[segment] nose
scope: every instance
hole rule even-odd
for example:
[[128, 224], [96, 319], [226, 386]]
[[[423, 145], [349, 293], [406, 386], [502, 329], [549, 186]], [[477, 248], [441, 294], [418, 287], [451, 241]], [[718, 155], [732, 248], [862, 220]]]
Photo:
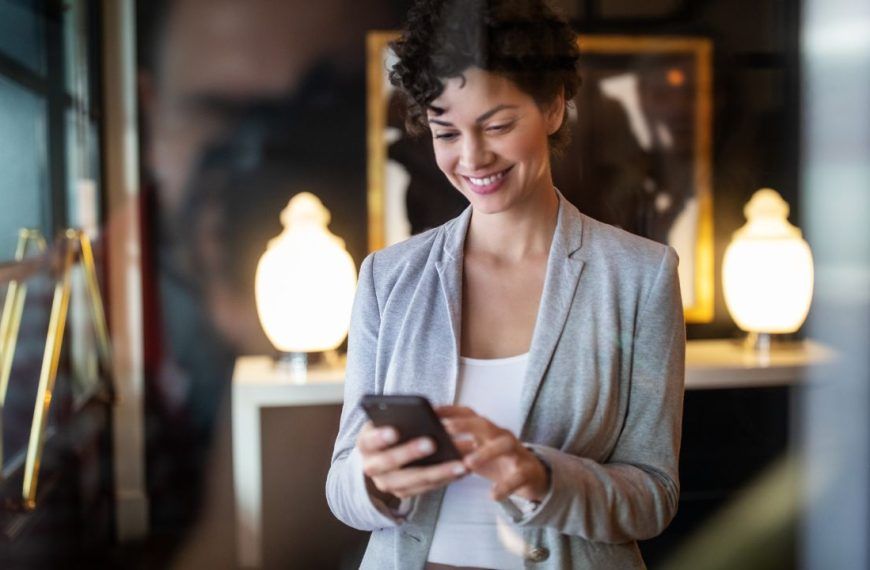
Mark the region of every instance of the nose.
[[472, 135], [463, 137], [460, 158], [460, 165], [462, 169], [468, 172], [474, 172], [491, 163], [494, 155], [487, 146], [485, 140], [478, 136]]

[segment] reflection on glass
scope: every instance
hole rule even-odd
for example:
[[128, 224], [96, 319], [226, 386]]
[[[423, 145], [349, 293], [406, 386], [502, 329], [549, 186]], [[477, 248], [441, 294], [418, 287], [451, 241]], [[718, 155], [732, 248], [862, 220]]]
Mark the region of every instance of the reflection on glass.
[[[30, 433], [33, 412], [44, 351], [54, 284], [52, 279], [47, 274], [40, 274], [27, 281], [27, 294], [10, 378], [3, 411], [3, 471], [22, 465]], [[1, 289], [5, 298], [6, 283]]]
[[23, 227], [41, 227], [43, 223], [43, 204], [47, 194], [45, 134], [46, 116], [45, 105], [40, 99], [0, 76], [0, 166], [0, 205], [0, 259], [7, 260], [13, 257], [19, 229]]
[[67, 226], [85, 229], [92, 238], [97, 236], [99, 215], [98, 161], [97, 137], [94, 126], [90, 122], [86, 115], [75, 110], [68, 110], [66, 116], [67, 160], [67, 182], [66, 186], [67, 200]]
[[87, 12], [85, 3], [81, 0], [66, 0], [63, 15], [63, 36], [65, 61], [64, 65], [65, 83], [67, 92], [80, 102], [83, 107], [88, 107], [90, 96], [88, 79], [89, 69], [87, 55]]
[[40, 0], [0, 0], [0, 53], [40, 74], [44, 73], [45, 65], [45, 28], [41, 14], [44, 12], [44, 2]]

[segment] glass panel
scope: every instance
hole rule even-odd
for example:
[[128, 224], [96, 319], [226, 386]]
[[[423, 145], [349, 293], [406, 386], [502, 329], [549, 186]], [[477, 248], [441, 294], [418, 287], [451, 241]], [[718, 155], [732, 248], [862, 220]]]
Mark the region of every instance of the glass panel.
[[76, 409], [82, 404], [98, 389], [102, 382], [99, 372], [99, 357], [97, 339], [90, 307], [86, 279], [86, 273], [83, 264], [78, 264], [73, 271], [68, 326], [69, 334], [68, 338], [71, 362], [71, 393]]
[[0, 167], [0, 205], [0, 259], [11, 259], [14, 254], [18, 231], [22, 227], [43, 227], [43, 205], [47, 192], [46, 135], [46, 107], [42, 100], [0, 76]]
[[67, 92], [72, 96], [80, 101], [84, 108], [89, 108], [89, 68], [87, 54], [87, 14], [85, 2], [78, 0], [68, 0], [64, 2], [63, 23], [63, 32], [65, 67], [65, 83]]
[[[93, 241], [99, 235], [99, 196], [97, 132], [95, 126], [85, 114], [75, 110], [67, 110], [67, 217], [69, 226], [83, 229]], [[68, 327], [71, 364], [71, 388], [73, 403], [77, 407], [88, 399], [100, 385], [100, 376], [98, 372], [98, 344], [88, 294], [84, 265], [80, 262], [75, 268], [73, 274]]]
[[98, 192], [98, 155], [96, 129], [85, 116], [71, 109], [67, 114], [67, 125], [66, 129], [67, 145], [67, 218], [69, 226], [85, 229], [91, 238], [95, 238], [98, 230], [99, 201]]
[[0, 52], [27, 67], [38, 73], [44, 73], [45, 67], [45, 29], [43, 17], [43, 0], [0, 0]]
[[[22, 463], [30, 432], [45, 344], [53, 292], [53, 281], [46, 275], [39, 275], [26, 281], [27, 294], [3, 411], [3, 470]], [[5, 285], [1, 299], [5, 299]]]

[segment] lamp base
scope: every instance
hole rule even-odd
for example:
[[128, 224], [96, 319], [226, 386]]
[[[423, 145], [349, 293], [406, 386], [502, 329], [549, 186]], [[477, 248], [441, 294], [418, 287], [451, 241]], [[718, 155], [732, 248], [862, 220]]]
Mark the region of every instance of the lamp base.
[[276, 367], [284, 374], [290, 377], [293, 383], [303, 384], [307, 381], [308, 371], [308, 353], [302, 352], [290, 352], [288, 353], [281, 353], [280, 357], [276, 360]]
[[750, 350], [763, 354], [769, 354], [771, 349], [772, 339], [771, 333], [748, 332], [745, 341], [745, 347]]
[[752, 354], [757, 358], [760, 365], [763, 366], [770, 363], [772, 353], [786, 353], [801, 349], [804, 345], [804, 341], [798, 338], [793, 334], [787, 334], [756, 332], [747, 332], [745, 337], [739, 341], [745, 351]]
[[275, 367], [295, 384], [306, 384], [309, 379], [309, 372], [335, 369], [343, 365], [342, 358], [335, 349], [329, 351], [309, 353], [303, 352], [282, 352], [275, 361]]

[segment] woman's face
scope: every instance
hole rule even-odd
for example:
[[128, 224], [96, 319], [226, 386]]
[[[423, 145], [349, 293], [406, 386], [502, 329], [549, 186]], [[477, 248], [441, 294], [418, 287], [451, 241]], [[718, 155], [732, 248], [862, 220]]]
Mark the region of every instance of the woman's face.
[[469, 200], [476, 211], [491, 214], [507, 211], [552, 189], [549, 159], [548, 136], [559, 129], [564, 111], [564, 102], [560, 96], [554, 103], [543, 108], [529, 95], [522, 91], [510, 79], [476, 68], [469, 68], [459, 77], [447, 80], [443, 93], [431, 103], [428, 115], [437, 165], [452, 184]]

